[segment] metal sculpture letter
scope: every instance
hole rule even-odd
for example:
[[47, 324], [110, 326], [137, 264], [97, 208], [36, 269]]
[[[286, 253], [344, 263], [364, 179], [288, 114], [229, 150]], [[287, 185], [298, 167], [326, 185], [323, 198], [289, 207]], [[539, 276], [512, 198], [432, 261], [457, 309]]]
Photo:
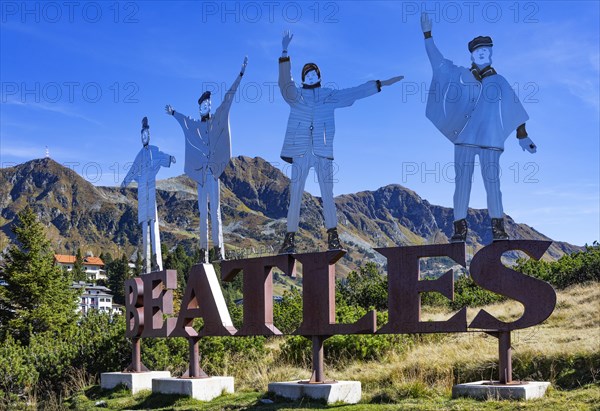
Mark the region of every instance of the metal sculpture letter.
[[493, 47], [492, 38], [485, 36], [475, 37], [468, 45], [472, 63], [470, 68], [456, 66], [449, 60], [444, 58], [436, 46], [431, 35], [432, 22], [425, 12], [421, 14], [421, 26], [425, 39], [425, 46], [433, 71], [433, 76], [427, 100], [426, 116], [455, 146], [455, 159], [454, 230], [451, 242], [465, 242], [467, 234], [467, 211], [470, 195], [475, 156], [479, 156], [483, 180], [487, 195], [488, 210], [492, 221], [493, 241], [509, 239], [504, 226], [500, 179], [499, 159], [504, 149], [504, 142], [512, 131], [516, 129], [516, 135], [523, 150], [536, 153], [536, 146], [527, 135], [525, 124], [529, 117], [506, 79], [497, 73], [491, 65]]
[[291, 108], [281, 155], [284, 161], [293, 164], [290, 191], [290, 201], [287, 218], [287, 232], [279, 254], [295, 253], [295, 234], [298, 229], [300, 208], [305, 182], [310, 168], [314, 168], [318, 177], [323, 203], [323, 211], [328, 237], [328, 250], [342, 249], [337, 230], [337, 218], [333, 195], [333, 142], [335, 130], [334, 117], [334, 109], [351, 106], [356, 100], [376, 94], [383, 86], [387, 86], [401, 80], [404, 76], [398, 76], [383, 81], [373, 80], [352, 88], [338, 90], [321, 87], [321, 74], [318, 66], [313, 63], [305, 64], [302, 70], [302, 87], [297, 86], [291, 75], [291, 63], [287, 51], [293, 35], [287, 30], [283, 36], [282, 44], [283, 50], [279, 62], [279, 85], [282, 96]]
[[162, 260], [156, 200], [156, 175], [161, 167], [167, 167], [176, 162], [175, 157], [162, 152], [155, 146], [149, 145], [150, 136], [148, 120], [145, 116], [142, 121], [141, 136], [143, 147], [137, 155], [129, 171], [122, 182], [121, 187], [127, 187], [134, 179], [138, 184], [138, 223], [142, 224], [143, 250], [145, 273], [152, 272], [152, 259], [154, 255], [157, 271], [162, 271]]
[[179, 123], [183, 129], [185, 140], [185, 173], [197, 183], [198, 195], [198, 205], [200, 217], [200, 234], [201, 262], [208, 263], [208, 203], [210, 200], [211, 229], [214, 250], [217, 260], [223, 259], [225, 255], [224, 251], [220, 203], [220, 190], [219, 179], [231, 158], [231, 140], [229, 124], [229, 114], [233, 98], [240, 83], [248, 61], [246, 57], [241, 68], [239, 75], [225, 95], [223, 101], [211, 117], [211, 92], [207, 91], [202, 94], [198, 101], [201, 120], [196, 120], [177, 112], [168, 104], [165, 108], [167, 113], [173, 116]]

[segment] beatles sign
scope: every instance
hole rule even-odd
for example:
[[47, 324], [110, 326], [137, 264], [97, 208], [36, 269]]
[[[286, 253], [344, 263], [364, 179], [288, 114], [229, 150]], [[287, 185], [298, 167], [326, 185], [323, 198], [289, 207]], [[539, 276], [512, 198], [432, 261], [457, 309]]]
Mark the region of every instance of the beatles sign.
[[[510, 361], [510, 331], [526, 328], [543, 322], [553, 312], [556, 302], [556, 293], [549, 284], [506, 267], [500, 260], [504, 252], [519, 250], [538, 260], [552, 243], [547, 241], [515, 240], [493, 242], [475, 254], [469, 266], [470, 276], [476, 284], [485, 289], [517, 301], [523, 305], [524, 311], [519, 319], [505, 323], [481, 308], [471, 323], [467, 323], [466, 306], [444, 321], [421, 321], [421, 308], [420, 293], [437, 291], [452, 301], [454, 294], [454, 273], [451, 269], [434, 280], [420, 279], [419, 259], [429, 257], [450, 257], [456, 264], [466, 268], [465, 243], [379, 248], [375, 249], [387, 258], [388, 296], [388, 323], [377, 326], [375, 311], [371, 311], [355, 323], [337, 324], [335, 316], [335, 264], [346, 252], [339, 250], [301, 254], [271, 256], [221, 262], [221, 272], [223, 281], [231, 281], [243, 271], [243, 292], [244, 302], [243, 323], [239, 331], [233, 325], [215, 272], [211, 264], [199, 264], [192, 267], [178, 314], [173, 316], [173, 291], [176, 287], [176, 271], [168, 270], [146, 274], [126, 281], [127, 337], [184, 337], [195, 340], [204, 336], [235, 336], [282, 335], [273, 322], [273, 269], [277, 268], [289, 275], [295, 275], [296, 261], [303, 265], [303, 321], [294, 334], [308, 337], [320, 343], [329, 336], [341, 334], [384, 334], [465, 332], [469, 330], [480, 330], [496, 336], [504, 336], [504, 348]], [[195, 318], [202, 318], [204, 326], [199, 330], [193, 328]]]

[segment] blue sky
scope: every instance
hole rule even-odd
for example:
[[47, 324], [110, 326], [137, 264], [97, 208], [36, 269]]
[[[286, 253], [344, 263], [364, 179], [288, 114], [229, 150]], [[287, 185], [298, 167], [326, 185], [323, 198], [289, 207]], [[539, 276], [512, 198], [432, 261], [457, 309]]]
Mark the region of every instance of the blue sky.
[[[163, 112], [167, 102], [180, 112], [197, 117], [197, 99], [203, 90], [213, 89], [213, 108], [234, 79], [246, 54], [250, 61], [231, 113], [233, 155], [261, 156], [287, 173], [291, 172], [279, 158], [289, 109], [277, 89], [277, 69], [283, 29], [295, 33], [289, 49], [295, 79], [305, 61], [319, 64], [324, 82], [341, 88], [404, 74], [405, 80], [336, 113], [336, 195], [374, 189], [392, 183], [405, 185], [432, 203], [451, 207], [453, 190], [453, 147], [425, 117], [425, 98], [431, 75], [419, 22], [419, 12], [426, 9], [434, 19], [433, 37], [444, 56], [463, 66], [471, 64], [466, 45], [476, 35], [490, 35], [494, 41], [493, 66], [513, 85], [530, 117], [526, 128], [539, 149], [535, 155], [523, 152], [512, 135], [501, 158], [504, 212], [555, 239], [581, 245], [600, 239], [600, 120], [599, 81], [600, 15], [598, 2], [262, 2], [38, 2], [2, 1], [0, 35], [1, 59], [0, 163], [4, 167], [43, 157], [47, 145], [53, 159], [75, 170], [96, 185], [118, 185], [141, 146], [139, 133], [142, 116], [149, 116], [152, 143], [179, 159], [175, 165], [158, 173], [158, 179], [183, 174], [184, 140], [177, 122]], [[470, 206], [485, 209], [485, 193], [477, 168]], [[310, 175], [307, 190], [318, 196], [318, 185]]]

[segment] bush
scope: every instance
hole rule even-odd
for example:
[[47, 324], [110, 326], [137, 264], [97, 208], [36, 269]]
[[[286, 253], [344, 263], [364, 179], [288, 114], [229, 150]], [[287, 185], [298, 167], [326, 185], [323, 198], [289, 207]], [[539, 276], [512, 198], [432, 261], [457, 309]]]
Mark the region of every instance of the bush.
[[388, 287], [387, 276], [382, 275], [379, 271], [376, 264], [372, 262], [368, 262], [365, 266], [360, 268], [359, 272], [353, 271], [348, 275], [347, 279], [338, 281], [338, 296], [345, 301], [346, 304], [366, 308], [372, 307], [379, 310], [383, 310], [387, 309], [388, 301]]
[[477, 285], [470, 276], [462, 276], [454, 282], [455, 293], [454, 300], [447, 300], [447, 304], [451, 309], [456, 310], [465, 306], [474, 307], [481, 306], [505, 300], [506, 297], [484, 289]]
[[532, 259], [521, 259], [517, 260], [516, 270], [548, 282], [560, 289], [576, 284], [588, 282], [596, 282], [600, 281], [600, 244], [595, 241], [592, 246], [586, 246], [584, 251], [564, 255], [556, 262], [537, 261]]
[[[596, 352], [588, 353], [560, 353], [541, 356], [537, 353], [526, 352], [513, 356], [513, 380], [534, 381], [549, 381], [559, 389], [576, 389], [588, 384], [597, 384], [600, 376], [600, 353]], [[498, 378], [498, 369], [496, 364], [487, 364], [468, 365], [459, 363], [453, 366], [454, 383], [459, 383], [494, 378]]]
[[23, 347], [18, 341], [15, 341], [9, 334], [0, 347], [0, 398], [8, 399], [11, 394], [28, 394], [38, 381], [39, 375], [35, 367], [31, 362], [28, 353], [27, 347]]
[[[350, 360], [374, 360], [381, 359], [390, 352], [403, 352], [414, 343], [416, 337], [407, 335], [357, 335], [336, 335], [326, 339], [324, 343], [324, 354], [327, 361], [333, 365], [339, 365]], [[299, 336], [292, 336], [287, 338], [282, 346], [280, 355], [283, 360], [296, 365], [307, 366], [311, 363], [312, 353], [312, 343], [308, 338]], [[368, 311], [361, 307], [353, 307], [345, 305], [339, 305], [336, 311], [337, 323], [354, 323]], [[377, 320], [380, 325], [387, 323], [387, 313], [377, 313]]]
[[[130, 342], [125, 337], [125, 322], [123, 317], [96, 312], [91, 312], [87, 315], [82, 317], [78, 327], [66, 333], [57, 335], [50, 333], [37, 335], [33, 337], [27, 350], [27, 354], [39, 373], [40, 379], [45, 385], [42, 391], [51, 390], [58, 392], [68, 389], [70, 382], [70, 374], [73, 369], [85, 370], [89, 374], [98, 375], [102, 372], [123, 370], [130, 363]], [[42, 398], [46, 395], [42, 392]]]
[[302, 297], [301, 293], [297, 289], [293, 289], [290, 291], [285, 291], [281, 302], [274, 304], [273, 310], [275, 326], [284, 334], [290, 334], [298, 328], [302, 321], [303, 312]]
[[201, 366], [207, 373], [212, 375], [224, 373], [233, 360], [240, 356], [249, 361], [262, 359], [267, 354], [264, 345], [266, 338], [261, 336], [254, 337], [211, 337], [201, 338], [199, 344], [199, 349], [202, 354]]
[[[200, 360], [202, 369], [209, 375], [220, 374], [226, 371], [233, 357], [240, 356], [250, 360], [258, 360], [263, 358], [266, 353], [264, 346], [265, 337], [200, 337], [198, 346], [201, 358]], [[169, 370], [175, 375], [182, 375], [189, 367], [189, 341], [185, 338], [143, 338], [142, 343], [142, 361], [149, 369], [160, 370]]]

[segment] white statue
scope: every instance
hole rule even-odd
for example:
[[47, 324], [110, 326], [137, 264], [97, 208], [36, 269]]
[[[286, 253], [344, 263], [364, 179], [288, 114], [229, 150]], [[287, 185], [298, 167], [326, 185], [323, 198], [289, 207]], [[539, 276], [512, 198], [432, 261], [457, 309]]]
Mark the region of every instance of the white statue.
[[127, 187], [134, 179], [138, 184], [138, 221], [142, 226], [144, 263], [146, 273], [152, 272], [152, 256], [156, 257], [157, 271], [162, 271], [162, 260], [156, 200], [156, 175], [161, 167], [167, 167], [176, 162], [175, 157], [162, 152], [155, 146], [149, 145], [150, 136], [148, 120], [145, 116], [142, 121], [141, 139], [143, 147], [137, 155], [133, 164], [122, 182], [121, 187]]
[[487, 195], [488, 211], [492, 220], [492, 230], [493, 240], [508, 240], [504, 227], [502, 200], [500, 188], [500, 172], [499, 159], [504, 149], [504, 142], [515, 129], [520, 146], [531, 153], [536, 153], [536, 146], [527, 135], [525, 124], [529, 117], [506, 79], [497, 73], [491, 65], [493, 45], [491, 37], [477, 37], [467, 44], [473, 65], [469, 68], [456, 66], [451, 61], [444, 58], [437, 48], [431, 36], [432, 22], [425, 12], [421, 14], [421, 27], [425, 37], [425, 46], [433, 71], [433, 76], [427, 101], [426, 116], [455, 145], [455, 154], [454, 233], [451, 242], [464, 242], [468, 233], [466, 219], [475, 160], [475, 156], [479, 156], [483, 180]]
[[305, 64], [302, 70], [302, 86], [296, 85], [291, 74], [291, 63], [287, 51], [293, 35], [287, 30], [282, 39], [282, 55], [279, 59], [279, 85], [282, 96], [291, 108], [281, 155], [282, 160], [293, 164], [290, 191], [290, 202], [287, 219], [287, 232], [280, 253], [295, 253], [295, 234], [298, 229], [300, 208], [305, 182], [310, 168], [314, 168], [318, 178], [323, 204], [325, 224], [328, 235], [328, 249], [342, 249], [337, 230], [337, 218], [333, 195], [333, 141], [335, 132], [334, 113], [335, 109], [351, 106], [355, 101], [378, 93], [383, 86], [387, 86], [401, 80], [403, 76], [394, 77], [386, 81], [373, 80], [358, 86], [346, 89], [321, 88], [321, 74], [317, 65], [313, 63]]
[[220, 205], [220, 190], [219, 179], [231, 158], [231, 140], [229, 122], [229, 112], [235, 94], [245, 70], [248, 61], [246, 56], [242, 65], [239, 75], [225, 95], [224, 100], [212, 116], [211, 113], [211, 95], [209, 91], [203, 93], [198, 101], [201, 120], [196, 120], [175, 111], [170, 105], [165, 106], [166, 112], [174, 117], [180, 124], [183, 130], [185, 139], [185, 163], [184, 170], [187, 175], [197, 183], [198, 195], [198, 205], [200, 217], [200, 234], [201, 262], [208, 262], [208, 205], [210, 201], [211, 228], [214, 251], [217, 259], [222, 259], [225, 255], [224, 251]]

